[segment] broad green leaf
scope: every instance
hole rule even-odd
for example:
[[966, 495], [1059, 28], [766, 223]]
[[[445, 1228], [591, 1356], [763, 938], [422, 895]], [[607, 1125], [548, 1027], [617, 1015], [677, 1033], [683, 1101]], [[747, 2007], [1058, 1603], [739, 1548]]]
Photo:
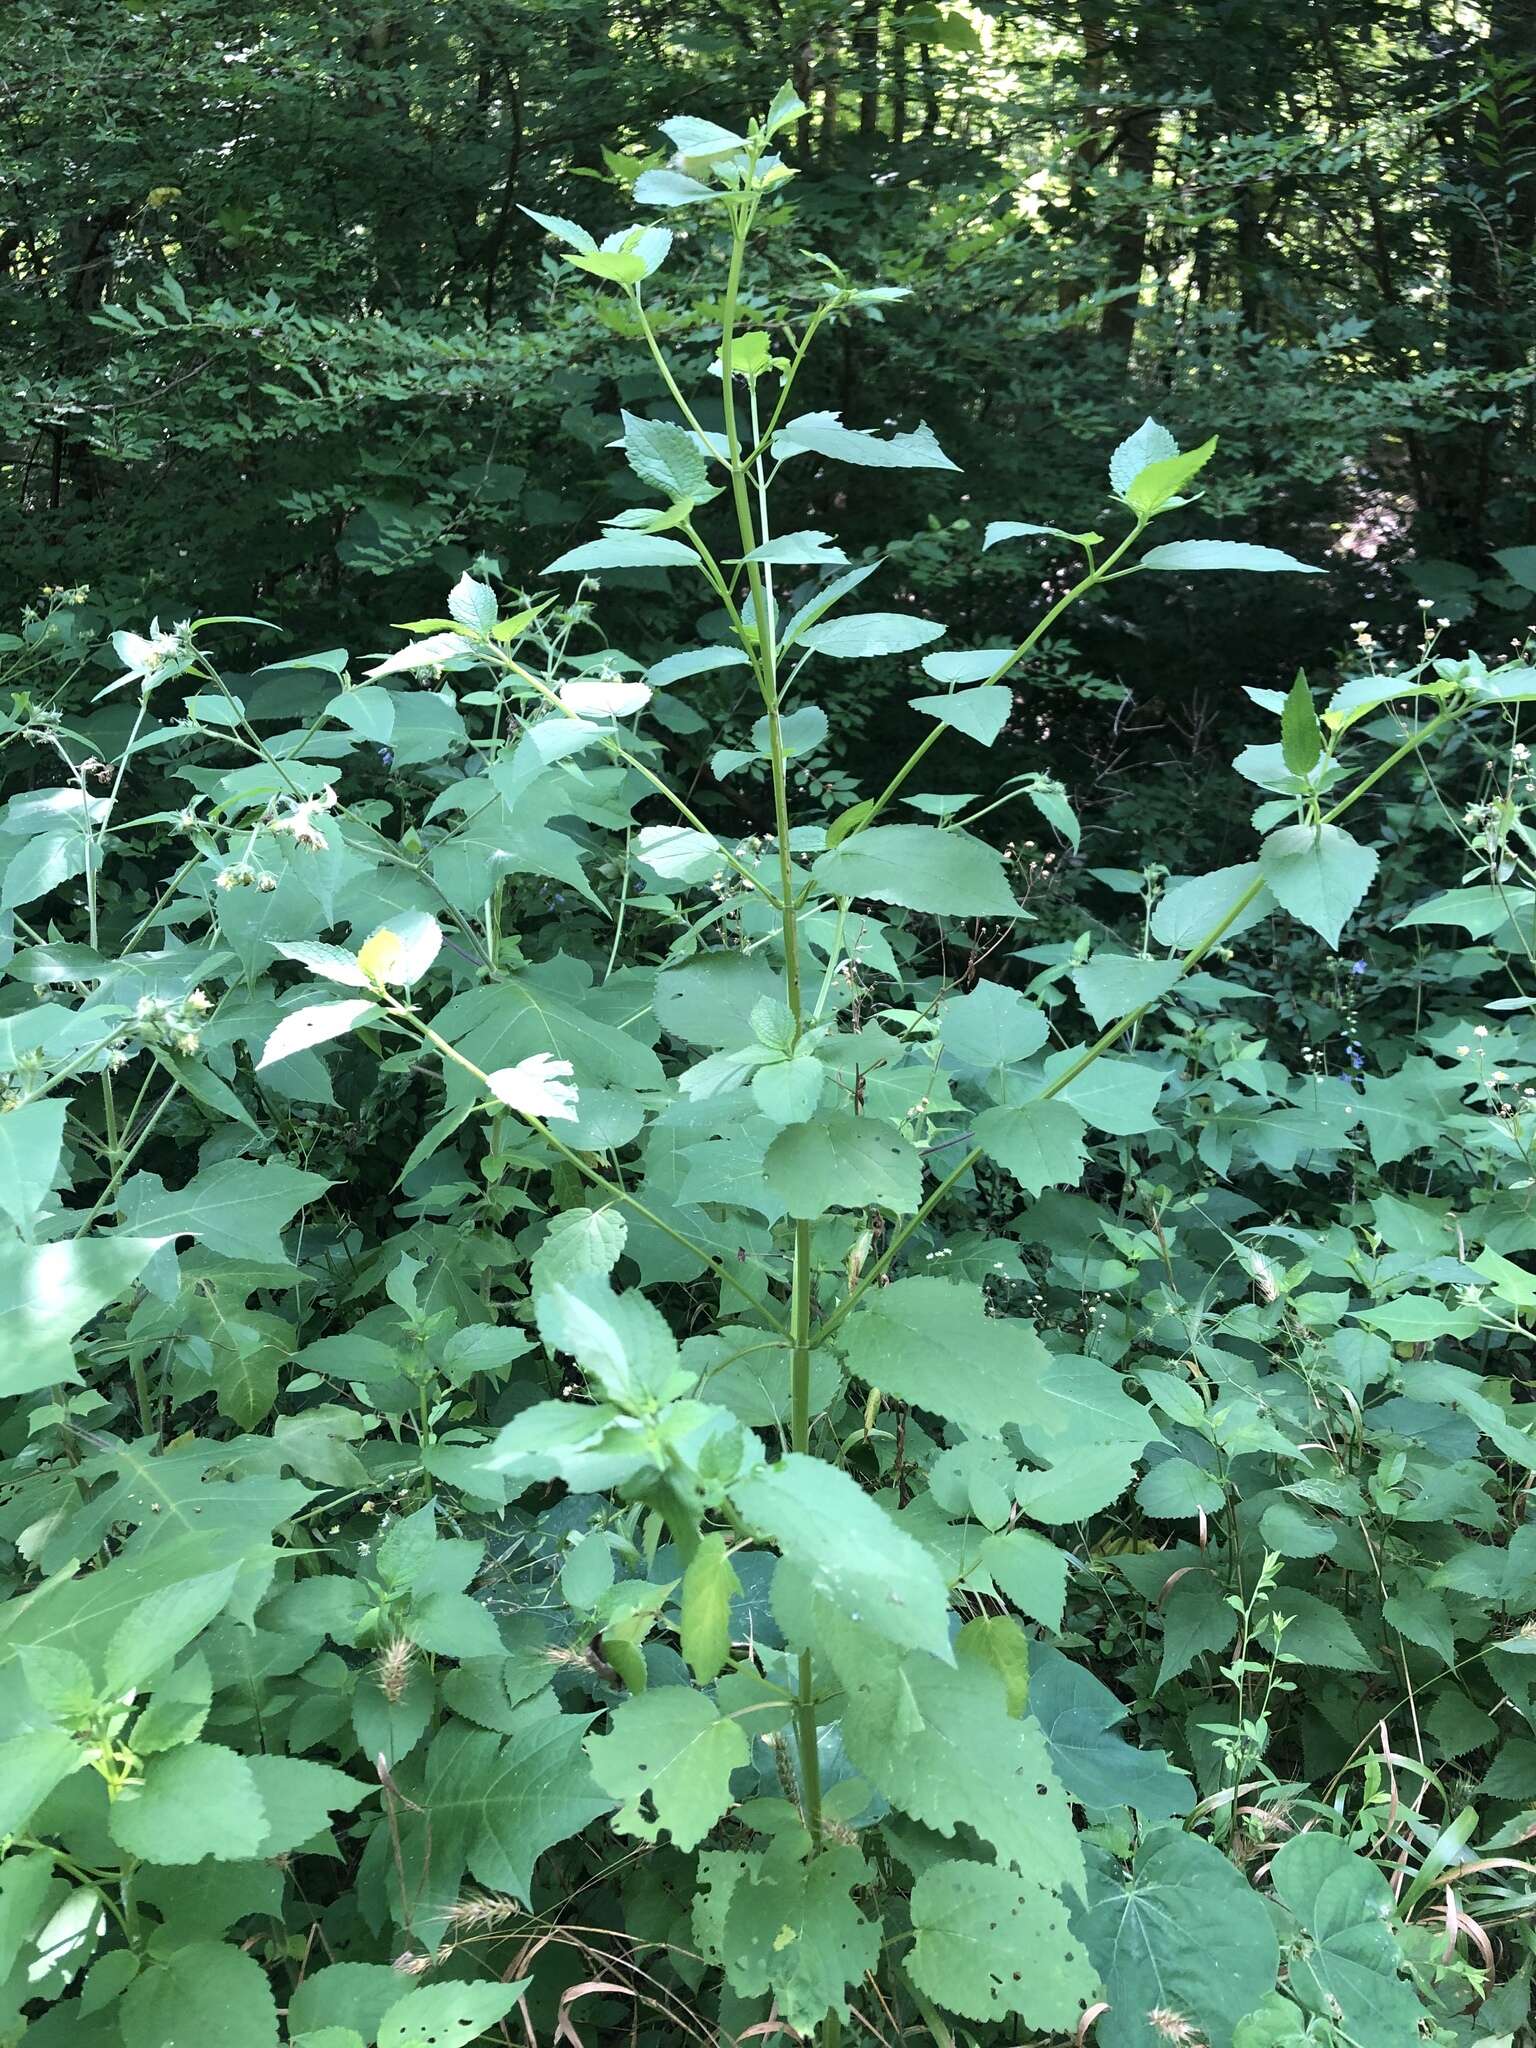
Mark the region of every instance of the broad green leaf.
[[1299, 1834], [1281, 1845], [1271, 1867], [1273, 1889], [1311, 1939], [1291, 1964], [1291, 1987], [1309, 2010], [1337, 2013], [1348, 2037], [1362, 2048], [1396, 2048], [1419, 2037], [1425, 2013], [1410, 1984], [1400, 1975], [1404, 1960], [1392, 1930], [1395, 1903], [1383, 1874], [1334, 1835], [1316, 1831]]
[[1002, 685], [991, 685], [910, 699], [910, 708], [962, 733], [989, 748], [1000, 734], [1012, 710], [1012, 692]]
[[776, 460], [806, 452], [864, 467], [959, 470], [944, 454], [925, 424], [910, 433], [897, 433], [885, 439], [869, 431], [846, 428], [837, 412], [822, 412], [804, 415], [783, 425], [775, 434], [772, 451]]
[[1072, 1796], [1094, 1811], [1130, 1806], [1146, 1821], [1161, 1821], [1188, 1811], [1195, 1804], [1196, 1792], [1183, 1772], [1175, 1769], [1161, 1750], [1136, 1748], [1113, 1731], [1127, 1719], [1129, 1710], [1084, 1667], [1054, 1650], [1035, 1645], [1031, 1657], [1029, 1712], [1043, 1730], [1058, 1776]]
[[447, 601], [448, 614], [459, 625], [478, 634], [487, 634], [496, 623], [498, 606], [494, 591], [489, 586], [465, 571], [450, 591]]
[[568, 1281], [548, 1286], [537, 1299], [538, 1331], [552, 1349], [572, 1354], [600, 1395], [628, 1414], [648, 1415], [688, 1390], [694, 1376], [681, 1366], [676, 1339], [659, 1311], [637, 1290], [615, 1293], [604, 1278], [577, 1274]]
[[723, 1931], [722, 1950], [732, 1988], [743, 1997], [760, 1997], [770, 1992], [788, 2024], [809, 2035], [828, 2013], [848, 2015], [847, 1991], [878, 1965], [881, 1942], [880, 1923], [865, 1916], [853, 1895], [867, 1887], [871, 1874], [857, 1848], [836, 1845], [803, 1859], [800, 1843], [789, 1837], [750, 1862], [731, 1893]]
[[991, 1534], [981, 1543], [980, 1564], [997, 1589], [1022, 1613], [1051, 1630], [1061, 1629], [1068, 1568], [1068, 1555], [1034, 1531], [1017, 1527]]
[[963, 1625], [954, 1639], [957, 1662], [973, 1660], [1003, 1681], [1010, 1717], [1021, 1715], [1027, 1705], [1029, 1686], [1029, 1639], [1020, 1626], [1010, 1615], [977, 1617]]
[[1322, 756], [1323, 740], [1311, 694], [1304, 672], [1298, 671], [1295, 681], [1285, 700], [1282, 716], [1282, 752], [1285, 766], [1293, 775], [1308, 777]]
[[57, 1786], [87, 1762], [83, 1749], [70, 1734], [60, 1729], [42, 1728], [15, 1735], [0, 1744], [0, 1839], [22, 1832], [34, 1812]]
[[644, 171], [635, 182], [633, 192], [637, 203], [669, 208], [691, 205], [719, 197], [717, 189], [676, 171], [658, 169]]
[[110, 1830], [114, 1841], [142, 1861], [158, 1864], [194, 1864], [204, 1859], [239, 1860], [260, 1855], [269, 1824], [250, 1761], [220, 1744], [196, 1742], [148, 1761], [141, 1785], [123, 1791], [111, 1808]]
[[609, 570], [682, 566], [698, 568], [699, 558], [692, 547], [659, 534], [649, 535], [619, 532], [567, 552], [545, 567], [542, 574], [571, 573], [593, 573]]
[[924, 671], [932, 680], [950, 687], [988, 683], [994, 675], [1012, 661], [1016, 650], [1011, 647], [942, 652], [925, 655], [921, 664]]
[[822, 1098], [827, 1077], [826, 1067], [812, 1054], [800, 1054], [790, 1059], [765, 1063], [756, 1069], [751, 1084], [753, 1097], [762, 1113], [778, 1125], [803, 1124], [813, 1116]]
[[983, 545], [984, 552], [998, 545], [1022, 538], [1051, 537], [1074, 541], [1082, 537], [1051, 526], [1031, 522], [995, 521], [989, 522], [985, 530]]
[[1049, 1027], [1045, 1011], [1017, 991], [994, 981], [980, 980], [971, 992], [945, 1000], [939, 1007], [940, 1040], [945, 1052], [964, 1065], [991, 1069], [1028, 1058], [1047, 1041]]
[[941, 624], [902, 613], [847, 614], [804, 629], [798, 637], [798, 644], [812, 651], [837, 659], [866, 659], [909, 652], [941, 636], [945, 629]]
[[1087, 1162], [1083, 1144], [1084, 1119], [1074, 1107], [1060, 1100], [1037, 1100], [1016, 1106], [991, 1108], [975, 1119], [974, 1141], [1033, 1196], [1054, 1185], [1076, 1186]]
[[708, 477], [708, 458], [705, 450], [686, 428], [667, 421], [644, 419], [621, 409], [624, 432], [620, 442], [631, 469], [641, 482], [663, 493], [670, 502], [701, 502], [714, 493]]
[[1346, 1616], [1322, 1597], [1298, 1588], [1286, 1586], [1278, 1589], [1272, 1597], [1273, 1611], [1288, 1618], [1280, 1646], [1281, 1656], [1305, 1666], [1355, 1672], [1373, 1672], [1378, 1664]]
[[609, 1274], [624, 1251], [628, 1233], [622, 1210], [615, 1206], [597, 1209], [573, 1207], [550, 1219], [545, 1236], [532, 1257], [531, 1278], [535, 1296], [553, 1286], [566, 1285], [579, 1276]]
[[911, 1895], [911, 1925], [916, 1938], [904, 1964], [915, 1985], [938, 2004], [971, 2020], [996, 2022], [1017, 2014], [1032, 2028], [1053, 2032], [1073, 2028], [1095, 1989], [1095, 1975], [1080, 1942], [1073, 1936], [1060, 1896], [1029, 1877], [996, 1865], [956, 1860], [934, 1864], [920, 1875]]
[[950, 1839], [958, 1826], [967, 1826], [995, 1848], [999, 1860], [1059, 1892], [1082, 1890], [1082, 1851], [1066, 1795], [1057, 1779], [1039, 1726], [1009, 1713], [1007, 1685], [997, 1671], [969, 1656], [952, 1667], [931, 1657], [913, 1656], [833, 1612], [825, 1600], [815, 1603], [815, 1635], [847, 1692], [842, 1731], [850, 1760], [866, 1779], [911, 1817]]
[[1124, 498], [1137, 476], [1152, 463], [1165, 461], [1178, 456], [1178, 445], [1172, 434], [1149, 416], [1135, 432], [1119, 443], [1111, 455], [1109, 465], [1109, 482], [1116, 496]]
[[382, 1013], [370, 1000], [349, 1000], [309, 1005], [288, 1013], [267, 1038], [257, 1065], [258, 1071], [298, 1053], [312, 1050], [319, 1045], [346, 1034], [358, 1023]]
[[744, 1521], [801, 1571], [814, 1592], [891, 1644], [930, 1650], [936, 1657], [949, 1660], [948, 1599], [943, 1578], [929, 1553], [847, 1473], [812, 1457], [791, 1453], [774, 1465], [759, 1470], [733, 1490], [734, 1505]]
[[410, 1992], [390, 2007], [380, 2020], [377, 2038], [379, 2048], [442, 2048], [442, 2044], [468, 2044], [482, 2038], [511, 2011], [531, 1980], [524, 1978], [511, 1981], [437, 1982]]
[[34, 1223], [47, 1202], [60, 1159], [66, 1111], [64, 1098], [36, 1100], [0, 1114], [0, 1209], [30, 1240]]
[[1376, 872], [1379, 860], [1374, 849], [1360, 844], [1338, 825], [1288, 825], [1268, 835], [1261, 848], [1260, 870], [1272, 894], [1284, 909], [1319, 933], [1331, 949], [1336, 949], [1343, 925], [1361, 902]]
[[811, 875], [817, 887], [836, 897], [872, 899], [927, 913], [964, 918], [981, 917], [1017, 918], [1019, 910], [999, 856], [992, 848], [962, 832], [918, 825], [877, 825], [858, 832], [815, 860]]
[[1230, 939], [1260, 921], [1274, 908], [1274, 899], [1264, 884], [1258, 863], [1246, 863], [1171, 882], [1152, 912], [1150, 932], [1158, 944], [1184, 952], [1207, 938], [1220, 925], [1223, 939]]
[[1089, 1955], [1104, 1985], [1110, 2009], [1099, 2017], [1095, 2031], [1105, 2048], [1167, 2048], [1167, 2036], [1157, 2023], [1157, 2014], [1175, 2013], [1208, 2042], [1230, 2042], [1237, 2023], [1273, 1990], [1279, 1966], [1279, 1949], [1269, 1911], [1238, 1868], [1207, 1841], [1173, 1827], [1159, 1827], [1146, 1834], [1124, 1881], [1102, 1855], [1090, 1865], [1089, 1910], [1082, 1924]]
[[1135, 511], [1149, 517], [1164, 508], [1205, 465], [1215, 451], [1218, 442], [1214, 436], [1195, 449], [1147, 462], [1138, 468], [1123, 492], [1124, 501]]
[[208, 1167], [181, 1189], [169, 1190], [151, 1173], [136, 1174], [125, 1186], [119, 1202], [125, 1225], [137, 1238], [193, 1236], [209, 1250], [223, 1256], [279, 1266], [287, 1263], [280, 1235], [304, 1204], [316, 1200], [332, 1184], [325, 1177], [298, 1169], [281, 1160], [226, 1159]]
[[339, 1770], [307, 1759], [272, 1754], [255, 1754], [244, 1760], [253, 1776], [267, 1824], [257, 1853], [266, 1859], [296, 1850], [314, 1838], [329, 1836], [332, 1811], [348, 1813], [375, 1789]]
[[664, 1828], [676, 1848], [693, 1850], [731, 1805], [730, 1774], [748, 1761], [747, 1735], [738, 1720], [722, 1718], [710, 1698], [683, 1685], [655, 1686], [623, 1702], [613, 1713], [608, 1734], [588, 1736], [586, 1748], [596, 1782], [622, 1804], [612, 1821], [617, 1830], [655, 1843]]
[[979, 1289], [939, 1278], [910, 1276], [872, 1292], [842, 1327], [838, 1337], [850, 1373], [891, 1398], [921, 1407], [982, 1435], [999, 1435], [1016, 1416], [1048, 1354], [1029, 1323], [990, 1315]]
[[384, 2014], [401, 2002], [400, 1974], [385, 1964], [343, 1962], [331, 1964], [307, 1973], [291, 1993], [286, 2016], [291, 2037], [301, 2037], [330, 2028], [347, 2028], [373, 2042]]
[[415, 1825], [421, 1830], [419, 1845], [431, 1867], [465, 1867], [478, 1884], [526, 1901], [531, 1895], [533, 1866], [541, 1854], [611, 1809], [614, 1801], [596, 1788], [581, 1746], [589, 1717], [548, 1711], [539, 1698], [512, 1710], [513, 1729], [504, 1735], [453, 1721], [434, 1738], [428, 1755], [425, 1794], [426, 1813]]
[[126, 1292], [165, 1238], [160, 1234], [91, 1236], [35, 1246], [0, 1238], [0, 1398], [8, 1399], [53, 1384], [77, 1380], [71, 1339], [99, 1312]]
[[1226, 1500], [1225, 1490], [1216, 1475], [1184, 1459], [1172, 1456], [1151, 1466], [1137, 1487], [1136, 1500], [1145, 1513], [1155, 1518], [1193, 1517], [1202, 1511], [1208, 1515], [1220, 1512]]
[[901, 1215], [915, 1212], [921, 1200], [921, 1160], [911, 1145], [893, 1126], [873, 1117], [836, 1110], [783, 1128], [769, 1146], [763, 1162], [767, 1185], [794, 1218], [817, 1219], [830, 1207], [853, 1208], [880, 1206]]
[[597, 245], [595, 239], [585, 228], [562, 217], [542, 212], [520, 205], [518, 209], [558, 239], [579, 251], [590, 253], [596, 250]]
[[194, 1942], [143, 1970], [124, 1991], [117, 2007], [123, 2048], [278, 2048], [279, 2034], [275, 2001], [262, 1964], [235, 1946], [217, 1942]]
[[1275, 548], [1244, 543], [1209, 540], [1191, 540], [1163, 544], [1153, 548], [1140, 558], [1137, 566], [1142, 569], [1185, 573], [1212, 570], [1287, 572], [1310, 574], [1324, 573], [1321, 569], [1304, 563]]
[[754, 548], [741, 559], [744, 563], [756, 563], [771, 566], [847, 566], [849, 557], [824, 531], [806, 530], [778, 536]]
[[700, 1685], [711, 1682], [729, 1661], [731, 1650], [730, 1623], [731, 1601], [743, 1589], [728, 1555], [725, 1536], [717, 1532], [704, 1536], [685, 1570], [682, 1588], [680, 1641], [683, 1656]]
[[1181, 978], [1180, 963], [1106, 952], [1095, 952], [1087, 962], [1073, 970], [1070, 978], [1095, 1026], [1101, 1030], [1117, 1019], [1153, 1003], [1173, 989]]

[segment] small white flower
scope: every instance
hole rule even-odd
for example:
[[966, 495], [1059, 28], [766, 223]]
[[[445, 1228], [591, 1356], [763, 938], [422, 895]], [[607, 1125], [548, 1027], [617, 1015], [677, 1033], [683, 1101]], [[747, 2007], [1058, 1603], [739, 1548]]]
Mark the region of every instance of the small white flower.
[[514, 1066], [497, 1070], [486, 1077], [492, 1092], [500, 1102], [523, 1114], [549, 1120], [577, 1120], [578, 1090], [568, 1081], [573, 1072], [571, 1062], [539, 1052], [522, 1060]]
[[1482, 1025], [1474, 1027], [1474, 1036], [1481, 1039], [1488, 1037], [1489, 1033], [1489, 1028]]
[[127, 671], [126, 680], [136, 678], [149, 679], [184, 653], [184, 636], [190, 635], [190, 625], [185, 622], [169, 632], [161, 631], [157, 618], [152, 621], [148, 637], [122, 630], [112, 633], [112, 646]]
[[1456, 1047], [1456, 1053], [1459, 1058], [1465, 1058], [1470, 1056], [1471, 1049], [1469, 1045], [1463, 1044]]

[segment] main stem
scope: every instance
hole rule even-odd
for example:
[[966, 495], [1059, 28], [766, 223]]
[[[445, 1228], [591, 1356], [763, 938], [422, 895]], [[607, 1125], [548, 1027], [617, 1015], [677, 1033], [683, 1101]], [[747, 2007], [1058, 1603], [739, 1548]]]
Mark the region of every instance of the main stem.
[[[802, 992], [785, 752], [782, 737], [778, 683], [776, 627], [771, 586], [758, 563], [746, 563], [757, 644], [746, 651], [753, 657], [767, 722], [780, 883], [779, 904], [787, 1002], [797, 1043], [803, 1026]], [[733, 384], [735, 329], [746, 241], [752, 223], [753, 203], [745, 200], [734, 210], [731, 258], [723, 302], [720, 360], [724, 417], [732, 499], [743, 557], [770, 538], [763, 493], [759, 493], [762, 532], [754, 525], [748, 471], [750, 461], [763, 459], [757, 446], [744, 458], [738, 425]], [[790, 1328], [791, 1370], [791, 1448], [800, 1455], [809, 1454], [811, 1338], [813, 1277], [811, 1224], [796, 1220], [793, 1234]], [[822, 1818], [813, 1657], [807, 1648], [799, 1654], [794, 1719], [805, 1820], [814, 1849], [820, 1846]]]

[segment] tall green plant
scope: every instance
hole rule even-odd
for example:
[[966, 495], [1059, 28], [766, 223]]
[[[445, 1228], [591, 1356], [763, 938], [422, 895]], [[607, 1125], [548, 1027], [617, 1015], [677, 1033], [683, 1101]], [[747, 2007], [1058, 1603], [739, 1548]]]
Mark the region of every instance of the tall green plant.
[[[891, 299], [827, 273], [799, 319], [764, 314], [750, 256], [789, 175], [774, 138], [805, 111], [787, 89], [744, 136], [692, 116], [666, 126], [679, 160], [636, 181], [636, 200], [726, 240], [713, 405], [684, 388], [645, 293], [672, 241], [657, 225], [593, 238], [550, 220], [576, 269], [609, 282], [676, 415], [624, 413], [622, 450], [649, 498], [547, 568], [550, 577], [661, 569], [696, 578], [718, 609], [718, 638], [646, 669], [618, 651], [578, 652], [590, 594], [502, 606], [487, 575], [461, 577], [446, 609], [357, 682], [341, 649], [232, 678], [204, 650], [215, 620], [115, 640], [124, 673], [85, 720], [41, 692], [16, 699], [9, 737], [63, 763], [63, 785], [12, 799], [5, 887], [30, 981], [79, 996], [7, 1013], [6, 1392], [22, 1403], [21, 1486], [8, 1528], [40, 1581], [0, 1611], [8, 1719], [0, 1763], [21, 1943], [67, 1911], [77, 1957], [101, 1956], [55, 2028], [148, 2048], [218, 2023], [231, 2048], [269, 2048], [278, 2022], [264, 1973], [226, 1929], [268, 1915], [274, 1969], [355, 1940], [367, 1957], [289, 1968], [288, 2033], [319, 2048], [427, 2041], [509, 2015], [546, 1947], [596, 1937], [561, 1920], [589, 1856], [624, 1893], [631, 1960], [659, 2027], [688, 2033], [699, 1986], [727, 2036], [777, 2026], [839, 2042], [860, 1986], [937, 2040], [1080, 2030], [1093, 2007], [1104, 2044], [1325, 2039], [1275, 1987], [1280, 1952], [1268, 1909], [1192, 1823], [1198, 1790], [1163, 1752], [1122, 1741], [1123, 1704], [1061, 1648], [1069, 1580], [1087, 1563], [1055, 1539], [1136, 1489], [1148, 1516], [1233, 1524], [1208, 1649], [1243, 1638], [1215, 1693], [1217, 1837], [1264, 1754], [1298, 1634], [1284, 1521], [1246, 1593], [1229, 1461], [1306, 1457], [1303, 1436], [1165, 1372], [1133, 1399], [1095, 1341], [1033, 1318], [1019, 1251], [1056, 1251], [1030, 1207], [1008, 1241], [973, 1221], [1082, 1180], [1090, 1134], [1146, 1135], [1170, 1070], [1125, 1048], [1227, 943], [1278, 906], [1334, 946], [1377, 864], [1341, 821], [1396, 767], [1471, 712], [1530, 698], [1531, 672], [1443, 662], [1347, 682], [1320, 713], [1301, 678], [1244, 770], [1265, 792], [1258, 859], [1170, 887], [1138, 952], [1063, 956], [1030, 992], [975, 975], [911, 1001], [917, 947], [1008, 933], [1020, 911], [1007, 863], [954, 802], [910, 786], [940, 737], [989, 746], [1010, 709], [1006, 679], [1068, 605], [1129, 574], [1302, 569], [1276, 551], [1195, 539], [1141, 545], [1210, 460], [1148, 422], [1112, 455], [1113, 534], [1006, 523], [986, 537], [1075, 547], [1083, 567], [1015, 648], [927, 654], [929, 734], [884, 789], [827, 820], [796, 819], [793, 766], [827, 731], [803, 681], [820, 661], [897, 659], [943, 631], [909, 609], [852, 612], [844, 602], [872, 574], [820, 531], [774, 532], [773, 485], [784, 464], [951, 469], [928, 429], [882, 435], [791, 408], [797, 373], [820, 330]], [[1379, 1908], [1382, 1883], [1346, 1841], [1299, 1839], [1274, 1865], [1322, 2020], [1361, 1993], [1321, 1893], [1346, 1900], [1392, 2025], [1421, 2012]], [[674, 685], [735, 670], [762, 710], [715, 769], [761, 764], [773, 806], [762, 835], [729, 841], [669, 778], [651, 723], [680, 719]], [[355, 1883], [323, 1915], [276, 1903], [274, 1861], [334, 1846], [330, 1813], [358, 1813]], [[417, 1106], [393, 1196], [345, 1183], [359, 1133], [408, 1087]], [[190, 793], [182, 808], [123, 816], [124, 781], [158, 750]], [[1049, 981], [1068, 970], [1096, 1032], [1054, 1044]], [[1012, 793], [1075, 843], [1066, 792], [1034, 776]], [[84, 909], [68, 940], [28, 918], [78, 880]], [[198, 1169], [175, 1187], [157, 1138], [178, 1127], [200, 1138]], [[546, 1992], [556, 2018], [612, 1985], [579, 1967]], [[473, 1975], [483, 1941], [517, 1942], [504, 1983]], [[220, 1429], [166, 1438], [169, 1417], [212, 1400]], [[375, 1951], [388, 1939], [429, 1983], [409, 1994]], [[1172, 1316], [1181, 1279], [1151, 1190]], [[90, 1326], [96, 1381], [80, 1382], [73, 1339]], [[116, 715], [112, 767], [93, 750]], [[641, 1971], [653, 1941], [674, 1975]]]

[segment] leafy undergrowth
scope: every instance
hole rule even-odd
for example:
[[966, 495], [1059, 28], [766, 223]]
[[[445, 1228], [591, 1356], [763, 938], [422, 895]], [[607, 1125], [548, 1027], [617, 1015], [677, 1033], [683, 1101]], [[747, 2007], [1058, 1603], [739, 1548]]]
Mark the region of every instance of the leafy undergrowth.
[[[543, 575], [694, 578], [700, 645], [648, 662], [591, 640], [602, 597], [526, 597], [484, 563], [391, 655], [325, 650], [237, 674], [211, 651], [260, 621], [151, 625], [80, 670], [42, 617], [12, 648], [2, 902], [13, 931], [0, 1004], [0, 1316], [8, 1599], [0, 1611], [0, 2037], [44, 2048], [794, 2039], [1289, 2048], [1511, 2043], [1527, 2020], [1536, 1547], [1525, 1515], [1536, 1437], [1524, 1417], [1536, 1056], [1526, 997], [1536, 893], [1520, 715], [1536, 670], [1440, 656], [1255, 701], [1275, 732], [1236, 764], [1256, 790], [1254, 859], [1186, 877], [1077, 869], [1022, 918], [1036, 857], [973, 830], [986, 816], [1078, 848], [1069, 794], [1042, 774], [970, 799], [925, 793], [917, 772], [938, 741], [984, 767], [1012, 705], [1007, 680], [1065, 608], [1125, 574], [1300, 573], [1289, 555], [1184, 532], [1211, 443], [1184, 453], [1151, 421], [1114, 452], [1102, 534], [996, 525], [986, 545], [1080, 556], [1018, 648], [943, 650], [909, 589], [851, 608], [874, 563], [770, 522], [777, 468], [950, 468], [928, 429], [877, 434], [789, 403], [803, 343], [890, 300], [823, 271], [783, 307], [753, 288], [752, 236], [773, 231], [789, 94], [744, 138], [692, 117], [669, 125], [677, 166], [639, 178], [636, 201], [723, 243], [716, 393], [689, 397], [645, 311], [670, 233], [545, 222], [656, 370], [655, 401], [622, 419], [629, 507]], [[826, 662], [905, 663], [928, 736], [888, 787], [800, 818], [801, 767], [829, 737], [813, 688]], [[671, 787], [667, 735], [697, 730], [688, 684], [728, 672], [741, 693], [706, 789]], [[1337, 1039], [1303, 1041], [1297, 990], [1337, 954]], [[712, 825], [718, 785], [743, 775], [761, 814], [747, 837]], [[1135, 901], [1122, 925], [1086, 907], [1098, 886]], [[1391, 917], [1369, 900], [1386, 836]]]

